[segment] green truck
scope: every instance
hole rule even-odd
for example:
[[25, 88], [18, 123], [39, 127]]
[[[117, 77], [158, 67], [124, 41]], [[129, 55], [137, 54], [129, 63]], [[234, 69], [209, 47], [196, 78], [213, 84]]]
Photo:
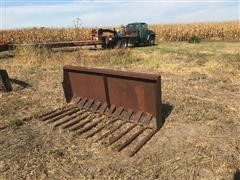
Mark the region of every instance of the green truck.
[[155, 33], [151, 30], [148, 29], [148, 25], [146, 23], [140, 22], [141, 23], [135, 22], [137, 23], [131, 23], [126, 25], [122, 34], [122, 39], [126, 39], [127, 43], [132, 44], [135, 46], [142, 45], [150, 45], [150, 46], [155, 44]]
[[148, 29], [148, 25], [146, 23], [140, 22], [134, 22], [136, 23], [132, 23], [125, 25], [127, 26], [122, 26], [120, 31], [116, 31], [114, 28], [113, 30], [107, 29], [98, 29], [98, 39], [103, 42], [102, 45], [103, 48], [126, 48], [130, 44], [134, 46], [146, 45], [150, 46], [155, 44], [155, 38], [156, 36], [154, 31]]

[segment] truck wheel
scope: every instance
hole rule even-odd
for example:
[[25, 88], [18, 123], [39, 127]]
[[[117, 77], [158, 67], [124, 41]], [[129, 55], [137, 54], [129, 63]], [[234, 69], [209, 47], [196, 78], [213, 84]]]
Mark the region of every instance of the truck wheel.
[[141, 44], [138, 42], [136, 43], [134, 43], [134, 47], [137, 47]]
[[107, 49], [107, 45], [105, 43], [103, 44], [102, 45], [102, 49]]
[[128, 43], [127, 39], [122, 39], [121, 42], [121, 48], [124, 49], [128, 47]]
[[118, 49], [121, 48], [121, 44], [122, 44], [121, 40], [118, 40], [115, 47], [116, 48]]
[[155, 43], [155, 38], [152, 36], [151, 35], [148, 41], [148, 45], [150, 46], [153, 46]]

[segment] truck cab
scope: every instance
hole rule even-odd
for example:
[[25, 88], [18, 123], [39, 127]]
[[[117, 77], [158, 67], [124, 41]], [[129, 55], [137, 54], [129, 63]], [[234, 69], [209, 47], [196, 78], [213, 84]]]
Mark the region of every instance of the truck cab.
[[139, 44], [148, 45], [154, 45], [155, 41], [155, 33], [152, 31], [148, 29], [148, 25], [146, 23], [140, 22], [134, 22], [136, 23], [131, 23], [126, 25], [123, 35], [123, 36], [128, 37], [128, 43], [136, 45], [141, 45]]

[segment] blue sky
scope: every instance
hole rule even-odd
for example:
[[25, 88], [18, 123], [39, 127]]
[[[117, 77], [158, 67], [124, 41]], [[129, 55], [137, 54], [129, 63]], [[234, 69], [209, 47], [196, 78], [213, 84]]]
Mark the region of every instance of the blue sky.
[[108, 26], [126, 24], [130, 22], [141, 21], [149, 23], [182, 23], [201, 22], [224, 21], [240, 19], [239, 14], [240, 9], [239, 4], [239, 0], [235, 1], [213, 0], [208, 1], [204, 0], [155, 0], [94, 0], [14, 0], [1, 0], [1, 29], [7, 29], [29, 27], [73, 27], [77, 17], [80, 18], [82, 26], [92, 27], [99, 26]]

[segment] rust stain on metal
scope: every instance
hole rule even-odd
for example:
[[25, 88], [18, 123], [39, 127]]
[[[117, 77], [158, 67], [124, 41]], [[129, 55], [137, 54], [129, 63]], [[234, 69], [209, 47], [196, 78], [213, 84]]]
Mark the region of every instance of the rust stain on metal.
[[[72, 104], [69, 106], [62, 109], [57, 109], [51, 112], [41, 116], [40, 120], [52, 123], [54, 127], [59, 127], [71, 131], [76, 131], [77, 134], [85, 134], [85, 138], [97, 137], [97, 141], [110, 137], [108, 145], [118, 142], [121, 138], [125, 140], [116, 147], [117, 151], [123, 150], [140, 136], [144, 136], [137, 146], [131, 150], [129, 155], [132, 156], [138, 152], [144, 144], [146, 144], [156, 132], [160, 129], [163, 124], [163, 120], [161, 118], [161, 79], [159, 75], [141, 73], [118, 71], [104, 69], [86, 68], [82, 67], [64, 66], [63, 85], [66, 101]], [[151, 131], [147, 136], [142, 135], [145, 130]], [[126, 129], [125, 124], [131, 124]], [[108, 129], [104, 133], [100, 133], [105, 129]], [[116, 134], [116, 130], [120, 130], [120, 133]], [[107, 124], [103, 119], [108, 119]], [[136, 130], [139, 125], [140, 129]]]

